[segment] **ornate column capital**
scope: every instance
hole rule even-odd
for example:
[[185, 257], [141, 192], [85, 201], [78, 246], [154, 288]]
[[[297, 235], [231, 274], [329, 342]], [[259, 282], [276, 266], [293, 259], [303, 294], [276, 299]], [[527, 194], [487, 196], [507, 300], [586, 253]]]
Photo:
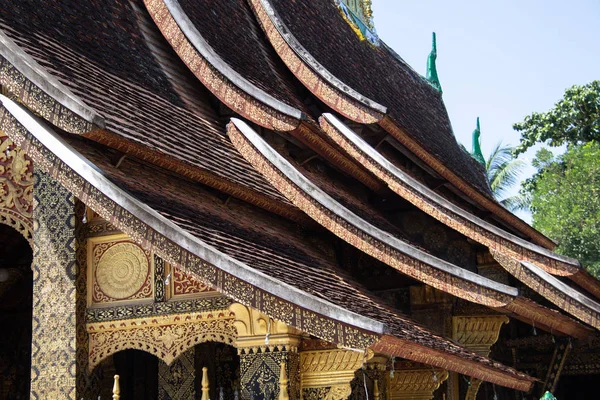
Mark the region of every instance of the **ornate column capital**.
[[347, 399], [351, 392], [350, 382], [354, 379], [356, 370], [361, 368], [367, 357], [365, 353], [355, 351], [340, 349], [305, 351], [300, 353], [300, 369], [302, 393], [304, 399], [321, 398], [329, 400], [338, 400]]
[[433, 394], [448, 377], [448, 371], [431, 368], [421, 368], [417, 369], [408, 369], [396, 370], [393, 377], [390, 378], [390, 400], [429, 400], [433, 398]]
[[502, 325], [509, 322], [509, 318], [504, 315], [482, 315], [480, 316], [454, 316], [452, 325], [453, 333], [452, 337], [463, 346], [479, 355], [488, 356], [492, 345], [495, 344], [498, 339]]

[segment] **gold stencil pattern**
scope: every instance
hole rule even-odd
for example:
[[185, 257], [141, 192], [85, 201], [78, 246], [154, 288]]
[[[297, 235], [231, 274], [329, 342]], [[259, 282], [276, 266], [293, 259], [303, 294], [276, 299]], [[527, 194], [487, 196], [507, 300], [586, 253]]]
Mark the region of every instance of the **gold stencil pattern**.
[[126, 299], [136, 294], [142, 287], [147, 280], [149, 272], [150, 264], [146, 255], [140, 247], [132, 243], [119, 243], [112, 246], [101, 255], [96, 268], [96, 278], [100, 290], [109, 296], [115, 299]]
[[151, 253], [143, 249], [128, 239], [126, 235], [117, 234], [109, 236], [89, 238], [88, 243], [89, 253], [88, 253], [90, 292], [91, 301], [90, 305], [108, 304], [128, 300], [149, 300], [153, 298], [154, 287], [153, 272], [154, 259]]
[[34, 217], [35, 221], [33, 270], [34, 274], [33, 296], [31, 387], [31, 399], [78, 399], [76, 391], [76, 342], [76, 268], [74, 198], [64, 187], [47, 175], [36, 170], [37, 181], [34, 192]]

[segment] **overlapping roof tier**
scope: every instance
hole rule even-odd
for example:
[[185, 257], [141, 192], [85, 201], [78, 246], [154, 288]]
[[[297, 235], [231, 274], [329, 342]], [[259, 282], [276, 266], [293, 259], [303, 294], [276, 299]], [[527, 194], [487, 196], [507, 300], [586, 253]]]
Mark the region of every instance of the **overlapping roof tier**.
[[111, 158], [80, 139], [72, 138], [69, 144], [25, 108], [3, 96], [0, 111], [0, 127], [17, 144], [27, 152], [39, 168], [49, 174], [101, 216], [130, 236], [135, 241], [184, 271], [233, 299], [324, 340], [354, 349], [371, 348], [418, 362], [422, 362], [520, 390], [529, 390], [534, 380], [526, 375], [468, 351], [428, 331], [394, 310], [382, 304], [357, 283], [304, 244], [302, 237], [293, 234], [288, 222], [263, 212], [250, 210], [248, 206], [228, 207], [213, 193], [172, 174], [143, 165], [132, 159], [117, 168], [111, 164]]
[[[342, 187], [321, 174], [292, 163], [263, 140], [249, 125], [238, 119], [228, 125], [210, 106], [214, 99], [260, 127], [278, 131], [312, 149], [337, 168], [375, 191], [388, 188], [436, 219], [485, 246], [510, 273], [568, 313], [598, 329], [600, 306], [547, 273], [572, 277], [593, 294], [598, 295], [598, 282], [582, 272], [576, 261], [556, 255], [481, 220], [409, 177], [330, 115], [322, 116], [320, 127], [305, 105], [296, 79], [336, 112], [360, 123], [377, 123], [449, 182], [546, 248], [552, 243], [499, 206], [491, 196], [479, 165], [457, 147], [440, 94], [386, 47], [375, 48], [357, 38], [340, 15], [333, 1], [236, 0], [225, 2], [181, 0], [110, 0], [79, 2], [56, 0], [44, 5], [44, 13], [36, 13], [39, 1], [1, 2], [0, 7], [0, 83], [25, 106], [62, 131], [69, 145], [28, 111], [4, 97], [0, 125], [39, 165], [89, 206], [143, 246], [235, 300], [325, 340], [352, 348], [368, 348], [437, 366], [526, 391], [533, 381], [527, 376], [469, 352], [431, 333], [382, 303], [295, 232], [290, 221], [322, 226], [357, 248], [406, 275], [458, 297], [493, 308], [550, 331], [585, 338], [591, 331], [571, 318], [521, 296], [517, 290], [440, 259], [415, 246], [398, 229]], [[233, 196], [259, 208], [236, 202], [224, 205], [217, 192]]]
[[[354, 35], [333, 1], [319, 0], [313, 2], [269, 0], [249, 0], [269, 40], [281, 58], [298, 79], [316, 96], [346, 118], [364, 124], [377, 123], [408, 150], [469, 198], [492, 212], [512, 228], [522, 232], [538, 245], [537, 257], [544, 252], [540, 247], [553, 248], [554, 244], [547, 238], [509, 212], [494, 199], [488, 186], [482, 166], [460, 148], [452, 132], [451, 125], [440, 93], [401, 59], [394, 51], [384, 45], [376, 47]], [[600, 284], [575, 261], [553, 255], [550, 261], [537, 264], [547, 272], [568, 277], [596, 297], [600, 299]], [[527, 242], [507, 233], [511, 237], [501, 246], [516, 247], [523, 254], [522, 243]], [[355, 154], [349, 154], [354, 160], [361, 161]], [[319, 37], [329, 37], [328, 41], [318, 40]]]
[[[553, 248], [555, 244], [495, 202], [487, 184], [482, 166], [459, 147], [453, 135], [450, 122], [440, 93], [384, 44], [376, 48], [366, 41], [361, 41], [344, 19], [335, 3], [328, 0], [305, 1], [263, 0], [249, 0], [269, 40], [281, 58], [298, 79], [315, 95], [337, 112], [353, 121], [366, 124], [377, 123], [406, 148], [461, 192], [544, 247]], [[319, 39], [327, 36], [327, 41]]]

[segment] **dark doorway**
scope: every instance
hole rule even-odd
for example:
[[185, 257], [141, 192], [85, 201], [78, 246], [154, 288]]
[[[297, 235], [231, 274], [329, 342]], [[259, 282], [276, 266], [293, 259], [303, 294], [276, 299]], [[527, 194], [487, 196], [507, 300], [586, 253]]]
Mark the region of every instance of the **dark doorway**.
[[29, 399], [30, 385], [31, 351], [33, 277], [31, 267], [33, 256], [32, 250], [27, 240], [18, 232], [9, 226], [0, 224], [0, 389], [0, 400]]

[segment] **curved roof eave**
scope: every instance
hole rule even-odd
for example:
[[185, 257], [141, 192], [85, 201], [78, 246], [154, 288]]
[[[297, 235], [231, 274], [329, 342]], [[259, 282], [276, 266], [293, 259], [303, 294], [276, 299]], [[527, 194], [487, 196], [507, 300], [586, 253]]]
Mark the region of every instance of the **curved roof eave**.
[[[465, 300], [491, 307], [503, 312], [516, 313], [532, 322], [541, 324], [552, 312], [537, 304], [529, 304], [519, 293], [517, 289], [494, 281], [439, 259], [409, 245], [363, 220], [335, 200], [311, 182], [272, 148], [244, 122], [233, 118], [228, 127], [228, 134], [239, 152], [283, 194], [292, 202], [323, 226], [347, 242], [384, 263], [415, 279]], [[562, 315], [547, 325], [553, 330], [577, 337], [587, 337], [589, 333], [582, 325], [568, 317]], [[569, 326], [561, 328], [561, 323]]]
[[372, 109], [382, 114], [387, 114], [387, 108], [373, 100], [363, 95], [346, 84], [329, 71], [314, 57], [308, 52], [289, 30], [284, 23], [268, 0], [259, 0], [270, 19], [277, 30], [287, 43], [296, 53], [304, 61], [317, 73], [330, 84], [355, 100]]
[[[335, 234], [350, 242], [369, 254], [408, 275], [442, 290], [474, 302], [495, 307], [506, 305], [519, 294], [517, 289], [488, 279], [444, 261], [415, 248], [364, 220], [339, 203], [307, 179], [271, 147], [243, 121], [232, 118], [232, 122], [228, 126], [228, 133], [238, 151], [291, 201]], [[432, 268], [433, 277], [408, 264], [415, 263], [424, 268]], [[347, 226], [348, 233], [336, 222], [329, 224], [326, 219], [337, 219]], [[275, 169], [278, 176], [269, 176], [267, 163]], [[287, 190], [285, 180], [298, 189], [293, 191]], [[467, 286], [482, 296], [474, 296], [466, 290]], [[325, 216], [317, 210], [321, 208], [327, 210], [331, 216]], [[237, 138], [232, 126], [242, 135]], [[308, 208], [308, 201], [312, 201], [314, 205]], [[357, 245], [364, 238], [365, 244]], [[303, 195], [311, 200], [303, 200]], [[369, 240], [375, 242], [368, 245]], [[443, 277], [435, 275], [441, 273]]]
[[[61, 160], [64, 165], [62, 172], [53, 171], [58, 175], [73, 173], [92, 186], [108, 199], [160, 236], [228, 274], [257, 288], [294, 304], [302, 304], [306, 309], [335, 320], [379, 335], [385, 333], [385, 327], [382, 323], [349, 311], [292, 287], [264, 274], [225, 254], [183, 231], [173, 223], [116, 186], [96, 167], [78, 153], [42, 122], [25, 108], [4, 96], [0, 95], [2, 106], [44, 147]], [[139, 232], [130, 232], [133, 240], [140, 241]], [[107, 215], [108, 220], [115, 220], [115, 215]], [[164, 254], [166, 259], [173, 258], [167, 254]], [[257, 306], [252, 304], [244, 304], [253, 307]], [[24, 145], [24, 150], [27, 151], [28, 147]]]
[[[144, 0], [147, 9], [161, 32], [181, 59], [207, 88], [226, 105], [241, 115], [266, 128], [281, 131], [289, 131], [295, 129], [302, 120], [307, 119], [303, 112], [278, 100], [250, 82], [226, 63], [210, 46], [193, 24], [176, 0]], [[259, 102], [263, 107], [251, 104], [252, 100]], [[237, 90], [229, 90], [229, 83]]]
[[557, 254], [547, 249], [524, 240], [491, 224], [455, 205], [397, 167], [373, 148], [332, 114], [324, 113], [321, 119], [321, 126], [328, 137], [353, 158], [358, 160], [399, 195], [434, 218], [485, 246], [498, 249], [499, 248], [532, 261], [548, 272], [556, 275], [567, 276], [575, 274], [581, 269], [578, 260]]
[[[83, 134], [95, 129], [105, 127], [105, 120], [93, 109], [87, 105], [54, 77], [50, 74], [0, 29], [0, 56], [21, 75], [23, 79], [19, 79], [14, 75], [6, 73], [1, 74], [2, 84], [11, 92], [19, 97], [19, 90], [28, 90], [31, 94], [36, 92], [33, 87], [25, 88], [25, 81], [38, 89], [39, 96], [20, 96], [24, 103], [42, 115], [51, 118], [56, 125], [69, 132], [79, 134]], [[52, 103], [56, 103], [61, 107], [59, 112], [44, 104], [45, 96], [49, 97]], [[59, 115], [62, 111], [66, 115]]]
[[490, 251], [495, 260], [506, 270], [517, 279], [566, 312], [595, 328], [600, 330], [600, 304], [567, 285], [530, 262], [519, 260], [498, 251], [491, 249]]

